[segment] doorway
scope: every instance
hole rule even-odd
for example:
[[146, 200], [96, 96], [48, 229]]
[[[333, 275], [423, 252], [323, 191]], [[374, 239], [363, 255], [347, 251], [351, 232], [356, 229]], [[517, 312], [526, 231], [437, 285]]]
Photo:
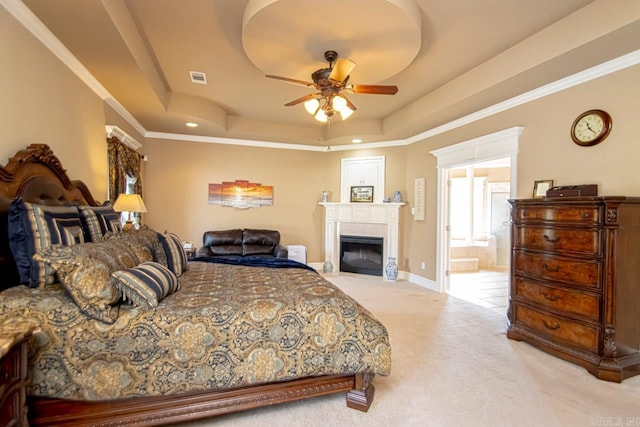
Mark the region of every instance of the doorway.
[[449, 214], [450, 242], [449, 267], [450, 277], [448, 294], [495, 311], [503, 315], [506, 313], [508, 298], [508, 273], [510, 237], [509, 217], [510, 211], [507, 201], [510, 196], [510, 157], [449, 168], [449, 177], [451, 183], [447, 186], [449, 193], [447, 198], [450, 202]]
[[431, 152], [437, 159], [438, 177], [437, 189], [438, 191], [437, 198], [436, 279], [436, 289], [442, 292], [449, 292], [451, 275], [450, 265], [451, 249], [452, 244], [451, 238], [450, 209], [451, 211], [449, 185], [452, 169], [469, 165], [500, 159], [509, 159], [509, 198], [515, 198], [517, 183], [517, 155], [520, 135], [524, 129], [523, 127], [514, 127], [505, 130], [448, 146]]

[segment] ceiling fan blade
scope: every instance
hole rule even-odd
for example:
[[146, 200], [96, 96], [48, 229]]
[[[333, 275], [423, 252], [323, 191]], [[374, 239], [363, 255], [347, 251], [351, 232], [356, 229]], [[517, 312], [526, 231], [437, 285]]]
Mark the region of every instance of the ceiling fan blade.
[[300, 103], [305, 102], [316, 97], [316, 94], [309, 94], [284, 104], [286, 106], [291, 106], [296, 105]]
[[356, 65], [356, 63], [348, 59], [338, 58], [335, 63], [329, 76], [329, 79], [340, 82], [343, 82], [349, 75]]
[[285, 77], [274, 75], [265, 75], [265, 77], [283, 81], [287, 82], [301, 85], [309, 87], [315, 87], [314, 83]]
[[351, 85], [349, 89], [351, 93], [362, 94], [381, 94], [392, 95], [396, 94], [398, 90], [397, 86], [373, 85]]

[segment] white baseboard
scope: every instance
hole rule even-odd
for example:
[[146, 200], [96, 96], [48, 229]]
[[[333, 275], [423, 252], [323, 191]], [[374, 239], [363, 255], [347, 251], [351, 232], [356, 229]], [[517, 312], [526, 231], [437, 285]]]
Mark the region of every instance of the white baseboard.
[[323, 265], [325, 265], [321, 262], [316, 262], [312, 263], [308, 263], [307, 265], [312, 268], [319, 272], [322, 272], [323, 270]]
[[[435, 281], [431, 280], [415, 274], [400, 270], [398, 273], [398, 280], [406, 280], [412, 283], [427, 289], [437, 292], [441, 292], [439, 287]], [[309, 263], [307, 264], [322, 274], [323, 268], [323, 263]], [[395, 282], [392, 280], [387, 280], [383, 275], [382, 279], [387, 282]], [[335, 267], [334, 270], [331, 274], [338, 274], [341, 272], [335, 271]]]
[[408, 275], [407, 279], [408, 281], [417, 285], [436, 292], [441, 292], [440, 288], [437, 283], [437, 282], [412, 273], [404, 273]]

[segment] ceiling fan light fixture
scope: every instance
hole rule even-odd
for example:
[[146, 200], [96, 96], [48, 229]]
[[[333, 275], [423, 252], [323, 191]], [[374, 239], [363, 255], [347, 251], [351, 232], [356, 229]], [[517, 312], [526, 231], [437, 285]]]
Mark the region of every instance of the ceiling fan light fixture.
[[337, 96], [333, 97], [332, 104], [334, 110], [340, 111], [344, 108], [347, 107], [347, 102], [345, 98], [341, 96]]
[[346, 106], [339, 110], [342, 120], [345, 120], [352, 115], [354, 111], [345, 105]]
[[318, 110], [320, 104], [318, 100], [315, 98], [313, 98], [309, 100], [305, 102], [304, 101], [304, 106], [307, 112], [312, 115], [315, 115]]
[[266, 77], [315, 88], [318, 92], [303, 96], [285, 104], [285, 106], [291, 106], [303, 103], [307, 112], [320, 122], [325, 123], [337, 113], [339, 112], [343, 121], [352, 115], [356, 108], [346, 97], [340, 94], [343, 90], [352, 93], [394, 95], [398, 90], [396, 86], [371, 85], [347, 85], [350, 75], [356, 64], [352, 60], [338, 57], [337, 51], [326, 51], [324, 57], [329, 63], [329, 67], [316, 70], [312, 75], [313, 82], [309, 82], [280, 76], [267, 74]]
[[315, 119], [323, 123], [326, 123], [328, 119], [328, 117], [326, 113], [325, 113], [323, 109], [318, 109], [318, 110], [314, 117], [315, 117]]

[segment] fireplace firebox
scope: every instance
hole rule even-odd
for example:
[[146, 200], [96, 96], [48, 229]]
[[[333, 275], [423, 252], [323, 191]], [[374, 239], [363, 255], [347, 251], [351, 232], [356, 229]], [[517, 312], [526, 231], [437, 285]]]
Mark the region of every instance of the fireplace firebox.
[[339, 270], [345, 272], [349, 272], [379, 276], [383, 276], [383, 238], [375, 237], [340, 235], [340, 261]]

